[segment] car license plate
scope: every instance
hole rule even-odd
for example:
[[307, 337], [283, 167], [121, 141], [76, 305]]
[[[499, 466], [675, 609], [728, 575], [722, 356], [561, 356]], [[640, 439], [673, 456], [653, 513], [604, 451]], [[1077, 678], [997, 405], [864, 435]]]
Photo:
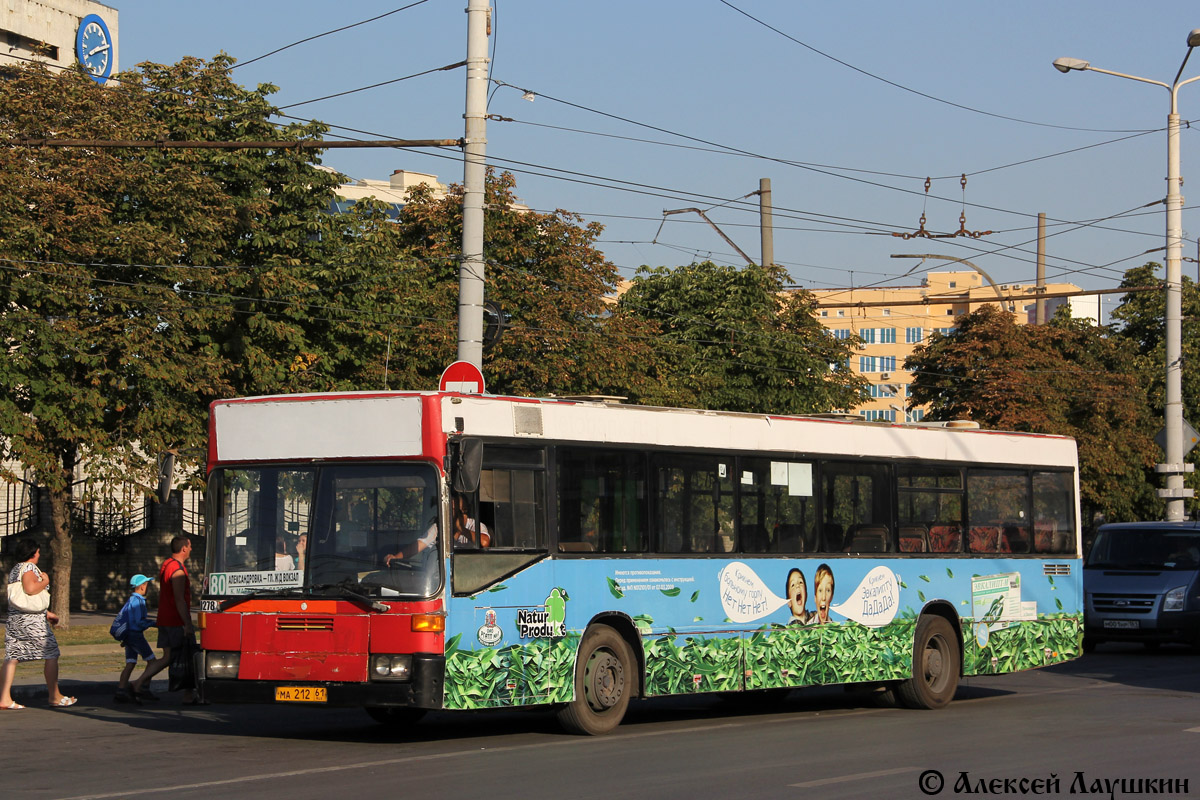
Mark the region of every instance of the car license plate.
[[1103, 627], [1107, 629], [1139, 629], [1139, 620], [1114, 620], [1110, 619], [1103, 621]]
[[309, 702], [322, 703], [327, 702], [327, 689], [323, 687], [284, 686], [275, 688], [275, 700], [281, 702]]

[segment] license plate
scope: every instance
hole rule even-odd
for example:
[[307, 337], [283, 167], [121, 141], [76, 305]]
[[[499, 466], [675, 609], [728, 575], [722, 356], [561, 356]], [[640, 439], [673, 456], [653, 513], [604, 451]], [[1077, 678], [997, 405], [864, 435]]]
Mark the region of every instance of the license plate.
[[322, 703], [327, 702], [327, 689], [323, 687], [308, 687], [293, 686], [289, 687], [275, 687], [275, 700], [279, 702], [307, 702]]
[[1139, 620], [1110, 620], [1103, 620], [1103, 627], [1109, 629], [1139, 629]]

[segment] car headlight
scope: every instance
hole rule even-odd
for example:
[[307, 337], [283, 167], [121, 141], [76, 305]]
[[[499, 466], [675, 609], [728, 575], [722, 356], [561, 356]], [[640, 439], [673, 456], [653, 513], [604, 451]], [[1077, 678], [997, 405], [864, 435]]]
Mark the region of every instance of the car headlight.
[[371, 657], [371, 665], [370, 676], [372, 680], [391, 681], [407, 681], [411, 678], [412, 658], [411, 654], [395, 655], [376, 654]]
[[205, 677], [210, 678], [237, 678], [240, 662], [240, 652], [207, 651], [205, 655]]
[[1187, 586], [1180, 586], [1170, 590], [1164, 595], [1163, 611], [1182, 611], [1185, 605]]

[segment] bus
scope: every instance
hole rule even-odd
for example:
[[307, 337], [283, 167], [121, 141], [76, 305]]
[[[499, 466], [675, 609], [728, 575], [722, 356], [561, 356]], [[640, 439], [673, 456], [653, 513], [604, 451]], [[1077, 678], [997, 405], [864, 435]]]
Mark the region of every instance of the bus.
[[953, 698], [961, 677], [998, 674], [1063, 662], [1081, 654], [1083, 625], [1077, 451], [1071, 438], [979, 430], [971, 423], [904, 424], [636, 406], [591, 399], [539, 399], [444, 392], [377, 392], [244, 398], [213, 402], [209, 422], [206, 558], [201, 601], [200, 690], [208, 702], [360, 706], [380, 723], [410, 724], [427, 711], [551, 706], [567, 731], [595, 735], [613, 730], [635, 698], [718, 692], [782, 693], [798, 687], [857, 684], [912, 708], [941, 708]]

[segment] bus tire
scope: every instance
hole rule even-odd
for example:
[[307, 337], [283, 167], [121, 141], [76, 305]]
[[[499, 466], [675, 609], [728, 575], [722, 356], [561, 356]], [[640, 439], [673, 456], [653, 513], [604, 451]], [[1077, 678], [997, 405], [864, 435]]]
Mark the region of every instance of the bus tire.
[[919, 619], [914, 638], [913, 663], [913, 674], [911, 678], [902, 682], [899, 687], [900, 700], [909, 708], [922, 709], [938, 709], [947, 705], [953, 698], [957, 688], [961, 665], [960, 649], [958, 639], [952, 626], [945, 618], [935, 615], [924, 615]]
[[409, 707], [391, 707], [369, 706], [364, 709], [372, 720], [382, 725], [397, 728], [407, 727], [417, 723], [426, 714], [426, 709]]
[[636, 684], [634, 658], [625, 640], [612, 628], [606, 625], [593, 625], [581, 640], [574, 672], [574, 699], [558, 711], [558, 721], [568, 732], [585, 735], [600, 735], [610, 732], [621, 722]]

